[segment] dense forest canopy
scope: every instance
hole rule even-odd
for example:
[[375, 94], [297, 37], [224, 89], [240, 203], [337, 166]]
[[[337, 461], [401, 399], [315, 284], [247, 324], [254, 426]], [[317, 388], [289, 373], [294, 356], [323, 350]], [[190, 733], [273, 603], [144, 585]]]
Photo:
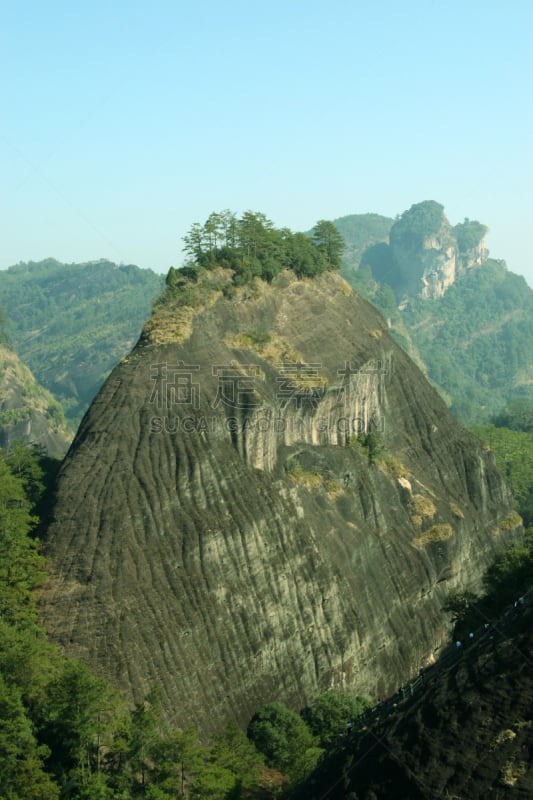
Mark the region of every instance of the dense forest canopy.
[[489, 424], [474, 427], [474, 432], [488, 444], [495, 454], [497, 465], [509, 482], [514, 496], [517, 510], [522, 517], [526, 528], [533, 528], [533, 398], [529, 399], [520, 398], [509, 402], [504, 410], [491, 420]]
[[526, 396], [531, 393], [527, 379], [531, 366], [531, 350], [523, 344], [533, 341], [533, 294], [523, 278], [507, 271], [504, 264], [490, 259], [479, 269], [470, 271], [459, 280], [438, 300], [417, 299], [409, 303], [402, 316], [427, 367], [430, 378], [452, 398], [451, 411], [463, 422], [481, 421], [498, 412], [514, 392], [518, 396], [522, 393]]

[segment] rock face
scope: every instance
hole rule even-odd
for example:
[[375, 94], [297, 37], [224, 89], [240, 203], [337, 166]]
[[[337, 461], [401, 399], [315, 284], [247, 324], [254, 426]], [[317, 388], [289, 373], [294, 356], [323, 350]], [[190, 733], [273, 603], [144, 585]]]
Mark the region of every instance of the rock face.
[[[278, 698], [299, 709], [319, 690], [336, 685], [375, 697], [394, 689], [440, 648], [448, 629], [441, 608], [449, 590], [476, 585], [495, 552], [513, 536], [512, 500], [489, 452], [453, 420], [441, 399], [389, 336], [383, 319], [335, 273], [304, 282], [285, 272], [273, 282], [227, 290], [225, 274], [209, 273], [211, 284], [188, 286], [157, 308], [130, 356], [114, 369], [84, 419], [61, 471], [48, 545], [53, 569], [43, 599], [43, 619], [52, 638], [68, 653], [90, 662], [138, 702], [154, 683], [163, 686], [167, 715], [179, 725], [194, 724], [206, 735], [233, 717], [244, 724], [261, 704]], [[352, 434], [371, 432], [364, 447]]]
[[435, 299], [443, 296], [459, 275], [474, 267], [482, 265], [489, 255], [484, 243], [485, 226], [466, 220], [453, 229], [443, 212], [443, 207], [433, 201], [426, 201], [411, 207], [392, 227], [390, 234], [390, 251], [392, 259], [395, 287], [402, 293], [408, 296], [418, 296]]
[[51, 456], [62, 457], [67, 452], [72, 436], [65, 423], [60, 405], [51, 394], [37, 383], [32, 373], [10, 349], [0, 345], [0, 447], [9, 448], [14, 441], [19, 440], [38, 445], [46, 450]]

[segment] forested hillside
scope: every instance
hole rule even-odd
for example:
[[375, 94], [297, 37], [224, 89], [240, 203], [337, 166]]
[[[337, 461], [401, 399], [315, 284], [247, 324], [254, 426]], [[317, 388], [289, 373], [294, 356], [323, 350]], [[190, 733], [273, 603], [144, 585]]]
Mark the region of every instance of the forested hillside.
[[102, 261], [79, 264], [65, 264], [49, 259], [41, 262], [22, 263], [0, 272], [0, 304], [7, 318], [6, 333], [12, 347], [24, 363], [30, 367], [39, 382], [60, 401], [71, 424], [75, 427], [109, 371], [132, 347], [151, 308], [152, 302], [162, 288], [162, 278], [149, 270]]
[[513, 402], [489, 424], [474, 427], [474, 431], [494, 452], [498, 466], [509, 482], [515, 499], [517, 511], [521, 514], [526, 528], [533, 527], [533, 400], [522, 400]]
[[[476, 636], [459, 649], [450, 647], [443, 662], [425, 670], [412, 697], [408, 689], [376, 708], [359, 723], [352, 734], [339, 739], [336, 747], [326, 754], [316, 771], [290, 795], [291, 800], [434, 800], [438, 798], [467, 798], [471, 800], [531, 798], [533, 790], [531, 746], [533, 683], [530, 666], [533, 653], [531, 592], [515, 610], [512, 603], [499, 615], [485, 618], [482, 624], [474, 628]], [[530, 544], [524, 562], [531, 576], [533, 551]]]
[[392, 218], [373, 213], [350, 215], [335, 219], [334, 224], [344, 239], [345, 243], [345, 251], [343, 257], [343, 261], [346, 267], [358, 268], [364, 253], [371, 247], [381, 245], [388, 243], [390, 230], [394, 222]]
[[9, 348], [0, 344], [0, 447], [8, 447], [18, 440], [37, 444], [43, 448], [51, 455], [58, 457], [64, 456], [72, 437], [72, 433], [68, 428], [61, 405], [50, 392], [38, 384], [31, 372]]
[[[533, 398], [533, 354], [530, 344], [533, 340], [533, 292], [522, 277], [508, 271], [504, 262], [488, 258], [482, 242], [487, 228], [477, 221], [466, 220], [452, 228], [443, 215], [441, 205], [429, 201], [414, 206], [393, 225], [390, 234], [403, 247], [401, 269], [395, 259], [395, 250], [384, 241], [376, 244], [368, 230], [368, 246], [363, 248], [360, 228], [350, 244], [351, 230], [340, 219], [335, 223], [347, 238], [347, 248], [342, 273], [355, 289], [378, 308], [388, 321], [392, 335], [423, 368], [444, 397], [456, 417], [465, 424], [485, 423], [513, 398]], [[434, 297], [426, 297], [414, 292], [415, 279], [406, 274], [409, 253], [414, 269], [419, 257], [431, 264], [430, 258], [436, 259], [435, 270], [442, 268], [443, 278]], [[350, 246], [361, 253], [358, 263], [350, 254]], [[429, 270], [427, 281], [435, 275]], [[444, 262], [443, 251], [450, 261]]]
[[503, 263], [489, 259], [480, 267], [458, 278], [442, 298], [434, 299], [414, 298], [399, 309], [392, 287], [373, 281], [369, 268], [365, 268], [350, 276], [350, 281], [359, 292], [376, 305], [388, 320], [392, 335], [417, 361], [422, 362], [430, 379], [443, 395], [455, 416], [465, 424], [482, 423], [502, 410], [508, 400], [515, 398], [533, 398], [533, 354], [529, 344], [533, 339], [533, 292], [522, 277], [509, 272]]
[[516, 397], [533, 397], [533, 353], [530, 344], [533, 340], [533, 291], [528, 287], [524, 278], [508, 271], [503, 263], [488, 259], [483, 266], [464, 275], [438, 300], [416, 300], [408, 305], [402, 313], [402, 319], [426, 365], [430, 379], [450, 397], [452, 412], [465, 424], [485, 420], [502, 410], [507, 400]]

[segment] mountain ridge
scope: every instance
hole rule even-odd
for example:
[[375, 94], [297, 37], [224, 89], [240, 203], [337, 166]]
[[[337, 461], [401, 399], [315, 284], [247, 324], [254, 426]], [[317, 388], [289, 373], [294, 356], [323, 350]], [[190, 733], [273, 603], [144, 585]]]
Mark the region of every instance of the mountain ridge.
[[164, 280], [153, 272], [129, 265], [117, 265], [104, 259], [78, 264], [63, 264], [51, 258], [38, 262], [21, 263], [0, 272], [0, 305], [7, 316], [6, 330], [12, 347], [33, 372], [40, 383], [53, 394], [62, 405], [71, 424], [76, 426], [111, 368], [132, 348], [151, 307], [151, 301], [161, 290]]
[[[391, 225], [390, 236], [397, 241], [394, 246], [384, 232], [380, 244], [369, 244], [356, 261], [350, 257], [350, 239], [342, 273], [352, 287], [378, 308], [387, 320], [392, 335], [423, 369], [445, 399], [454, 414], [462, 423], [470, 425], [488, 420], [503, 409], [511, 399], [532, 397], [533, 367], [529, 349], [522, 344], [533, 339], [533, 291], [522, 277], [507, 270], [505, 263], [490, 258], [484, 244], [486, 226], [468, 219], [452, 227], [445, 217], [442, 205], [433, 201], [414, 205]], [[451, 247], [448, 255], [442, 241], [434, 241], [443, 225]], [[356, 218], [360, 228], [357, 237], [359, 251], [365, 230], [364, 219]], [[433, 286], [436, 290], [436, 296], [428, 296], [427, 288]], [[424, 216], [426, 212], [432, 224], [425, 225]], [[400, 244], [400, 258], [394, 253]]]

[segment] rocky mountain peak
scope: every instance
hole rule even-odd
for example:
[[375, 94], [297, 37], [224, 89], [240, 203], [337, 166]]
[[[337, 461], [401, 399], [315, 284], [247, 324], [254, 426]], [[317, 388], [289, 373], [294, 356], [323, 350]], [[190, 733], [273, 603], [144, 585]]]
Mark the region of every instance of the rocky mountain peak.
[[495, 467], [492, 454], [455, 422], [442, 401], [403, 351], [390, 338], [382, 317], [334, 272], [309, 280], [284, 271], [269, 284], [261, 280], [235, 288], [228, 270], [214, 270], [196, 282], [183, 280], [157, 305], [135, 349], [112, 372], [85, 417], [61, 470], [48, 544], [53, 569], [43, 599], [43, 619], [53, 639], [67, 652], [93, 664], [137, 701], [156, 683], [163, 688], [167, 715], [180, 725], [195, 724], [206, 736], [232, 718], [245, 725], [259, 705], [277, 698], [299, 709], [321, 688], [342, 687], [375, 697], [397, 687], [414, 670], [433, 659], [447, 636], [447, 622], [441, 610], [449, 590], [475, 586], [495, 554], [519, 526], [507, 487]]
[[483, 242], [487, 228], [476, 221], [467, 220], [453, 228], [444, 214], [443, 206], [433, 201], [425, 201], [410, 207], [392, 227], [390, 233], [390, 246], [393, 265], [395, 285], [404, 295], [435, 299], [442, 296], [455, 281], [458, 276], [467, 270], [484, 263], [489, 254]]

